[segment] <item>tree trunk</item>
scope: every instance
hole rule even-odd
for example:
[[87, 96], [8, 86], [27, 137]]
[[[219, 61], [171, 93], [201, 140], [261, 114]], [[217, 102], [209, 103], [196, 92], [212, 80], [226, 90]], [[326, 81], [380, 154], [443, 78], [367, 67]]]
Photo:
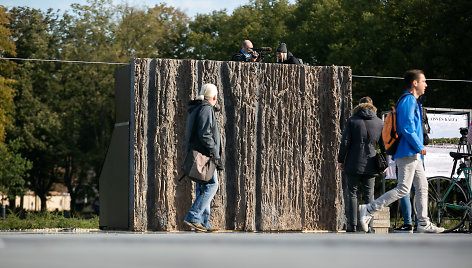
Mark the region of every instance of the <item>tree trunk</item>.
[[77, 195], [77, 191], [78, 187], [73, 187], [73, 178], [75, 170], [74, 168], [74, 164], [73, 157], [71, 156], [66, 156], [65, 160], [64, 161], [65, 165], [64, 182], [67, 188], [71, 198], [70, 203], [71, 214], [72, 214], [77, 211]]
[[15, 197], [13, 198], [9, 198], [9, 209], [13, 211], [15, 211], [16, 207], [16, 199]]
[[47, 196], [45, 195], [41, 195], [39, 196], [41, 203], [41, 210], [42, 212], [46, 212], [47, 210]]

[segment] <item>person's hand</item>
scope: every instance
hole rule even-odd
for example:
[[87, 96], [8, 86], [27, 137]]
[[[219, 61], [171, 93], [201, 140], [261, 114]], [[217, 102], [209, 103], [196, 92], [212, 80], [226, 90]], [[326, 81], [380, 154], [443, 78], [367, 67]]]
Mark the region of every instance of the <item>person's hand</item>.
[[419, 153], [423, 155], [426, 155], [426, 148], [423, 148]]
[[383, 174], [387, 172], [388, 168], [388, 167], [383, 171], [380, 173]]
[[224, 170], [224, 167], [222, 162], [220, 158], [214, 158], [213, 160], [216, 166], [216, 169], [222, 171], [220, 170]]
[[344, 171], [345, 165], [344, 167], [344, 163], [338, 163], [338, 168], [342, 171]]
[[252, 53], [251, 57], [252, 61], [256, 61], [259, 57], [259, 53], [256, 51], [252, 51]]

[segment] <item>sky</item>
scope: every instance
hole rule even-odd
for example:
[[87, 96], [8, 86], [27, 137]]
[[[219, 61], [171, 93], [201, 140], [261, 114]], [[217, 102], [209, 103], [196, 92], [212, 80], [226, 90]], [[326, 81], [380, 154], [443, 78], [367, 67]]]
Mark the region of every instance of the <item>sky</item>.
[[[193, 17], [198, 13], [206, 14], [212, 12], [210, 11], [226, 9], [230, 15], [234, 9], [242, 5], [248, 4], [250, 0], [232, 0], [230, 1], [220, 0], [145, 0], [112, 0], [115, 5], [123, 3], [127, 3], [131, 6], [140, 7], [152, 7], [163, 2], [170, 6], [181, 9], [184, 12], [189, 16]], [[8, 8], [16, 6], [26, 6], [38, 9], [47, 10], [48, 8], [65, 10], [69, 9], [71, 4], [75, 3], [80, 4], [86, 4], [88, 0], [1, 0], [0, 4]], [[293, 4], [295, 0], [288, 1]]]

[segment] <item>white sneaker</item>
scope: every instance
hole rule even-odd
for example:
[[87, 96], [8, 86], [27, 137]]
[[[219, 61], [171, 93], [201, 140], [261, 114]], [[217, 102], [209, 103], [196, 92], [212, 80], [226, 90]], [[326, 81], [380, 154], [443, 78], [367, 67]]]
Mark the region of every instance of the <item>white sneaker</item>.
[[373, 215], [367, 211], [367, 205], [359, 205], [360, 220], [361, 226], [363, 231], [366, 232], [369, 230], [369, 225], [373, 218]]
[[445, 229], [443, 227], [439, 227], [435, 226], [432, 222], [428, 222], [424, 223], [419, 223], [417, 227], [417, 232], [420, 233], [439, 233], [444, 232]]

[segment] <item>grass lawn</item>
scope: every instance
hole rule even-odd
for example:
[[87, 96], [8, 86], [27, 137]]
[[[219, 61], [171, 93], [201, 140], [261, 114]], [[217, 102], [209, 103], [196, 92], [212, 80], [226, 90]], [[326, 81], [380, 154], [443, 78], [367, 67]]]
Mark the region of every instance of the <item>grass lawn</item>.
[[64, 217], [63, 213], [53, 212], [33, 212], [27, 213], [23, 212], [19, 213], [13, 213], [9, 212], [5, 219], [0, 219], [0, 230], [28, 230], [35, 229], [58, 228], [72, 228], [95, 229], [99, 229], [99, 217], [90, 215], [79, 215], [71, 217]]

